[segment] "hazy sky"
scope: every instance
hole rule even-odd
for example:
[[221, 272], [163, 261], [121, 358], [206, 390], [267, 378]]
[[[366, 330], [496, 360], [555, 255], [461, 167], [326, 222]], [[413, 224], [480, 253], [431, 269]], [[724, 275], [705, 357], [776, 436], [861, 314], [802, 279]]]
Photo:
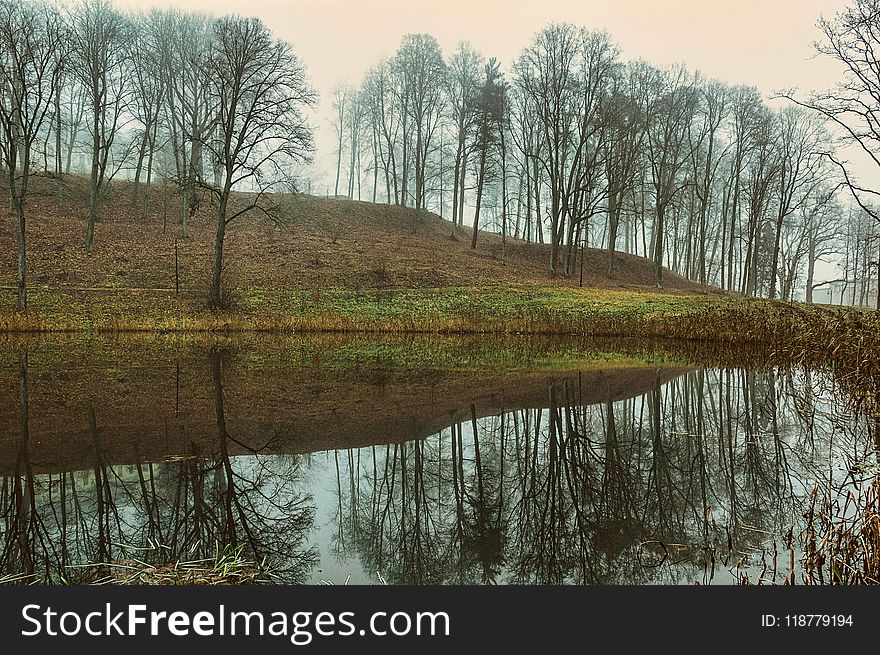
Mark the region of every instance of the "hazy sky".
[[236, 13], [260, 16], [279, 36], [293, 43], [323, 101], [313, 121], [317, 129], [318, 167], [326, 169], [334, 157], [329, 125], [330, 89], [340, 80], [358, 81], [371, 64], [394, 53], [404, 33], [425, 31], [434, 35], [447, 55], [462, 40], [469, 40], [484, 56], [496, 56], [506, 68], [539, 28], [552, 21], [564, 21], [610, 32], [626, 59], [643, 58], [657, 65], [683, 63], [709, 77], [757, 86], [764, 93], [795, 86], [805, 90], [830, 86], [839, 74], [832, 64], [822, 58], [815, 58], [811, 43], [820, 36], [815, 24], [821, 14], [830, 17], [845, 6], [845, 0], [537, 0], [323, 0], [189, 0], [173, 3], [163, 0], [117, 0], [117, 7], [136, 9], [170, 5], [217, 14]]

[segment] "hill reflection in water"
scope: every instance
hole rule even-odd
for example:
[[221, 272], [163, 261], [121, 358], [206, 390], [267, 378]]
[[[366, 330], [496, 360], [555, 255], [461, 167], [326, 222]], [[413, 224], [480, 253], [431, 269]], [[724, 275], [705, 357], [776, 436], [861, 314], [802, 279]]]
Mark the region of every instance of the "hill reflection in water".
[[152, 547], [149, 557], [212, 557], [218, 545], [236, 548], [265, 565], [275, 580], [290, 582], [345, 581], [420, 584], [479, 583], [578, 583], [582, 584], [732, 582], [743, 570], [754, 576], [783, 577], [789, 563], [782, 544], [794, 534], [806, 496], [814, 482], [872, 462], [872, 425], [840, 412], [834, 390], [816, 373], [675, 363], [663, 357], [644, 358], [545, 344], [534, 353], [494, 365], [485, 344], [453, 344], [439, 354], [411, 359], [412, 344], [333, 343], [281, 342], [268, 337], [248, 344], [68, 344], [39, 341], [3, 351], [0, 468], [0, 574], [31, 574], [40, 581], [70, 580], [93, 572], [80, 564], [126, 560], [136, 548]]

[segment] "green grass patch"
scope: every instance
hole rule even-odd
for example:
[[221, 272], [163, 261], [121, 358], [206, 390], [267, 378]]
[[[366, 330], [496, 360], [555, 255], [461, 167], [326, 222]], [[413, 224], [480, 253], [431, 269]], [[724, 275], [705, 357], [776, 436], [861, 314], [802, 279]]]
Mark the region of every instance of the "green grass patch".
[[[699, 295], [519, 285], [505, 287], [377, 290], [363, 292], [333, 289], [318, 291], [254, 288], [233, 290], [238, 302], [233, 309], [221, 312], [209, 311], [202, 291], [186, 290], [179, 295], [162, 291], [33, 289], [28, 313], [16, 312], [12, 293], [0, 297], [0, 333], [59, 332], [82, 334], [141, 332], [186, 335], [224, 335], [263, 332], [286, 334], [319, 333], [497, 335], [660, 338], [738, 346], [758, 346], [790, 361], [829, 366], [842, 378], [852, 375], [861, 396], [880, 395], [880, 313], [853, 309], [821, 307], [717, 294]], [[378, 355], [405, 364], [412, 352], [374, 352], [377, 346], [369, 346], [357, 356], [365, 360]], [[488, 361], [493, 356], [513, 365], [508, 354], [490, 353], [475, 361]], [[435, 355], [442, 361], [442, 350]]]

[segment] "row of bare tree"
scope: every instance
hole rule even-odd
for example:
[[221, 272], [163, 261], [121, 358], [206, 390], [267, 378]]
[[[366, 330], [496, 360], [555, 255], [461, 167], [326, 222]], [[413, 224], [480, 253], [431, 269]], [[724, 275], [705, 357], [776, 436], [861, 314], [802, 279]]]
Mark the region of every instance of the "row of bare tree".
[[[110, 180], [129, 162], [135, 162], [131, 202], [147, 214], [155, 169], [182, 189], [181, 226], [184, 235], [200, 189], [214, 196], [217, 212], [211, 300], [213, 307], [222, 306], [221, 281], [225, 232], [229, 223], [246, 211], [266, 208], [261, 201], [265, 193], [286, 188], [292, 166], [309, 158], [313, 138], [301, 111], [315, 102], [304, 68], [287, 43], [277, 39], [259, 19], [234, 16], [217, 18], [169, 9], [134, 15], [122, 13], [104, 0], [85, 0], [67, 9], [39, 0], [1, 0], [0, 5], [0, 149], [9, 186], [9, 203], [17, 219], [19, 309], [27, 310], [26, 210], [29, 178], [38, 165], [42, 145], [43, 168], [56, 175], [60, 203], [63, 192], [62, 173], [69, 173], [74, 152], [85, 145], [90, 161], [90, 201], [85, 243], [91, 253], [102, 197]], [[253, 192], [246, 196], [232, 196], [233, 188]], [[49, 163], [50, 146], [55, 157]]]
[[[550, 243], [550, 275], [570, 275], [576, 271], [579, 245], [607, 248], [607, 276], [614, 274], [615, 253], [621, 250], [652, 258], [659, 287], [665, 266], [696, 281], [748, 294], [790, 298], [801, 288], [811, 301], [817, 262], [843, 257], [846, 252], [874, 253], [848, 265], [847, 277], [870, 281], [880, 247], [880, 228], [875, 221], [860, 220], [858, 215], [872, 215], [869, 203], [847, 212], [843, 190], [852, 179], [841, 175], [835, 141], [820, 113], [793, 103], [771, 109], [755, 88], [709, 80], [680, 66], [659, 69], [643, 61], [625, 62], [608, 34], [565, 24], [551, 24], [538, 32], [505, 74], [495, 59], [486, 60], [466, 42], [445, 59], [436, 40], [428, 34], [407, 34], [394, 56], [371, 67], [358, 87], [340, 83], [332, 98], [337, 151], [335, 193], [451, 213], [453, 238], [464, 221], [466, 192], [473, 196], [467, 206], [473, 211], [471, 245], [476, 248], [481, 227], [520, 239]], [[348, 157], [348, 185], [344, 187], [343, 158]]]
[[[500, 232], [505, 248], [509, 237], [550, 244], [549, 275], [570, 275], [583, 266], [583, 245], [606, 248], [608, 277], [612, 277], [619, 250], [651, 258], [658, 287], [667, 268], [698, 282], [752, 295], [793, 298], [802, 288], [812, 301], [818, 261], [839, 261], [854, 299], [866, 300], [880, 272], [880, 214], [873, 208], [874, 190], [859, 183], [838, 146], [859, 146], [880, 166], [880, 129], [874, 115], [880, 96], [871, 74], [880, 0], [856, 0], [849, 10], [822, 25], [827, 37], [819, 52], [840, 61], [846, 73], [839, 89], [771, 108], [754, 88], [711, 81], [680, 66], [659, 69], [643, 61], [626, 62], [608, 34], [565, 24], [551, 24], [539, 31], [507, 71], [463, 42], [448, 58], [428, 34], [406, 34], [394, 56], [371, 67], [359, 86], [339, 85], [332, 96], [337, 142], [335, 193], [379, 200], [451, 214], [453, 239], [463, 230], [466, 209], [472, 212], [471, 248], [477, 248], [480, 229]], [[313, 138], [301, 112], [316, 102], [299, 59], [259, 19], [213, 17], [170, 9], [138, 14], [121, 13], [105, 0], [87, 0], [63, 9], [42, 0], [0, 1], [0, 145], [18, 237], [19, 308], [26, 309], [26, 202], [30, 172], [41, 169], [57, 175], [59, 202], [63, 201], [62, 173], [70, 172], [74, 153], [87, 155], [91, 193], [85, 243], [91, 251], [106, 185], [123, 168], [133, 171], [132, 202], [146, 217], [155, 175], [180, 188], [180, 228], [184, 236], [203, 191], [215, 197], [216, 231], [211, 297], [213, 307], [222, 307], [223, 245], [228, 224], [244, 212], [258, 210], [275, 219], [264, 194], [288, 189], [296, 164], [308, 160]], [[347, 159], [347, 187], [343, 185], [343, 159]], [[846, 189], [855, 203], [846, 210]], [[233, 196], [233, 188], [253, 193]]]

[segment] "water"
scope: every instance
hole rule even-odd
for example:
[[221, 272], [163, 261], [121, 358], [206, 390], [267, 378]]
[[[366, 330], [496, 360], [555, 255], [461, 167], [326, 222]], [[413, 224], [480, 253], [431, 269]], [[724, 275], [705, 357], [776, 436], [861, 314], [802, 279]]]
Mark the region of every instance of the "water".
[[240, 557], [264, 563], [278, 582], [364, 584], [721, 584], [784, 580], [801, 556], [799, 541], [810, 493], [817, 484], [842, 489], [876, 473], [873, 426], [856, 414], [825, 373], [764, 367], [753, 353], [719, 355], [678, 345], [493, 340], [361, 339], [304, 340], [254, 336], [246, 340], [45, 339], [10, 342], [1, 348], [0, 575], [31, 574], [41, 582], [89, 579], [97, 563], [214, 558], [218, 549], [240, 549]]

